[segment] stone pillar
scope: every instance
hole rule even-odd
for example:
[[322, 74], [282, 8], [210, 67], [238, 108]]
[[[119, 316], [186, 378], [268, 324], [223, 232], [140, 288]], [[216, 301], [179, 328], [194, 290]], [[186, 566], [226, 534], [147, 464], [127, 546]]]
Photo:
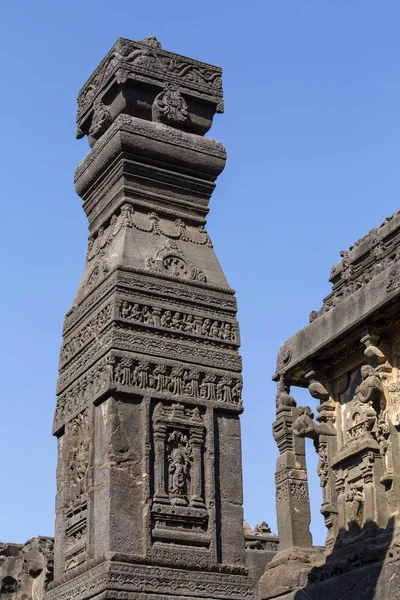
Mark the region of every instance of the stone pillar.
[[119, 39], [81, 90], [78, 97], [77, 137], [87, 136], [91, 149], [75, 172], [75, 184], [89, 222], [90, 235], [85, 269], [72, 307], [65, 320], [53, 433], [60, 439], [55, 547], [56, 577], [47, 600], [74, 598], [84, 590], [87, 598], [114, 593], [136, 597], [167, 600], [173, 596], [220, 598], [252, 598], [252, 587], [245, 568], [240, 425], [242, 380], [236, 317], [236, 301], [215, 254], [205, 227], [209, 200], [227, 157], [222, 144], [205, 136], [216, 113], [223, 112], [221, 69], [167, 52], [153, 36], [137, 42]]
[[279, 450], [275, 477], [278, 532], [281, 550], [293, 547], [312, 547], [312, 537], [309, 529], [311, 518], [305, 457], [305, 440], [293, 434], [293, 424], [298, 415], [297, 409], [293, 398], [285, 390], [278, 392], [276, 420], [273, 425], [273, 434]]

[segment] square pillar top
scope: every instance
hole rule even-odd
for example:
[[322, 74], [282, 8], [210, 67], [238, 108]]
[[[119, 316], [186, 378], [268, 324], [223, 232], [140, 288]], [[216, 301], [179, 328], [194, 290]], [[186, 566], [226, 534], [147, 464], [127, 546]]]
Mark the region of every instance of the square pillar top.
[[214, 113], [223, 113], [222, 69], [205, 63], [163, 50], [159, 41], [152, 35], [140, 41], [135, 41], [119, 38], [81, 89], [78, 96], [77, 129], [77, 137], [81, 138], [87, 135], [91, 147], [120, 114], [124, 113], [147, 120], [158, 122], [199, 135], [204, 135], [211, 127]]

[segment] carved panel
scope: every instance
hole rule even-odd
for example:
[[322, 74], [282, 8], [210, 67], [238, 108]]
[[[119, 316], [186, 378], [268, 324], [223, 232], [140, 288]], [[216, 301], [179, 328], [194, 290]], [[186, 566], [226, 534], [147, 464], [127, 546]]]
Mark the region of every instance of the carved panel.
[[65, 554], [65, 571], [70, 571], [84, 562], [87, 557], [87, 519], [88, 485], [87, 480], [89, 463], [90, 437], [89, 411], [86, 409], [80, 413], [67, 425], [67, 453], [65, 469], [64, 491], [65, 513], [65, 537], [66, 541]]
[[123, 300], [119, 308], [119, 316], [124, 319], [140, 324], [159, 327], [171, 330], [200, 336], [229, 343], [237, 343], [237, 338], [236, 327], [234, 323], [214, 320], [208, 317], [201, 317], [190, 313], [149, 306]]

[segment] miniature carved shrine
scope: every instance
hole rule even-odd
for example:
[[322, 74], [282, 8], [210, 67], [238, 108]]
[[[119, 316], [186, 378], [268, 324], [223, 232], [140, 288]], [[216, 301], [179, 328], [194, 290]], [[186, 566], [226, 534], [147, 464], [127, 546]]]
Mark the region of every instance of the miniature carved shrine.
[[[397, 574], [400, 557], [400, 544], [396, 519], [400, 506], [400, 361], [400, 277], [398, 267], [400, 252], [400, 213], [397, 213], [341, 254], [342, 259], [331, 271], [332, 292], [325, 299], [321, 310], [310, 313], [310, 324], [287, 341], [280, 349], [274, 378], [277, 382], [276, 415], [273, 431], [279, 451], [276, 474], [276, 496], [280, 550], [267, 567], [259, 586], [259, 598], [322, 598], [326, 599], [353, 598], [400, 598], [400, 587]], [[326, 548], [313, 548], [309, 529], [310, 515], [304, 438], [311, 438], [318, 456], [318, 473], [322, 494], [321, 512], [327, 529]], [[308, 387], [311, 406], [297, 406], [293, 386]]]

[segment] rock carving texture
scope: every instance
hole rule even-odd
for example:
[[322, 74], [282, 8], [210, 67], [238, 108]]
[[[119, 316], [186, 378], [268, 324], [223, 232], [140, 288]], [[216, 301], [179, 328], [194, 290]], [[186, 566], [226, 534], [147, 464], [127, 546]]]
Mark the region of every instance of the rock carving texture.
[[[397, 573], [399, 567], [400, 451], [399, 417], [400, 333], [400, 290], [398, 271], [398, 259], [400, 255], [400, 213], [396, 213], [341, 255], [342, 259], [331, 271], [332, 290], [319, 313], [311, 313], [310, 324], [284, 343], [278, 355], [275, 378], [278, 387], [276, 402], [277, 415], [273, 430], [280, 454], [277, 464], [276, 480], [279, 550], [267, 565], [259, 581], [256, 596], [261, 599], [273, 598], [299, 600], [304, 598], [338, 600], [349, 597], [355, 600], [400, 598], [400, 584]], [[318, 457], [317, 473], [320, 480], [322, 501], [320, 510], [326, 526], [326, 544], [323, 549], [312, 546], [308, 531], [309, 509], [304, 438], [312, 439]], [[296, 404], [292, 388], [297, 385], [308, 388], [312, 402], [318, 401], [316, 410]]]
[[57, 496], [56, 500], [55, 577], [45, 600], [89, 599], [95, 597], [155, 599], [189, 598], [252, 599], [254, 578], [276, 552], [278, 540], [264, 523], [247, 535], [243, 530], [240, 415], [243, 409], [239, 327], [236, 318], [236, 300], [217, 259], [205, 227], [209, 199], [225, 163], [226, 151], [220, 143], [203, 136], [211, 125], [215, 112], [222, 112], [221, 69], [167, 52], [153, 36], [139, 42], [119, 39], [78, 94], [78, 137], [87, 136], [92, 149], [75, 171], [75, 185], [89, 222], [89, 237], [85, 268], [72, 308], [66, 315], [60, 356], [57, 401], [53, 431], [58, 440]]

